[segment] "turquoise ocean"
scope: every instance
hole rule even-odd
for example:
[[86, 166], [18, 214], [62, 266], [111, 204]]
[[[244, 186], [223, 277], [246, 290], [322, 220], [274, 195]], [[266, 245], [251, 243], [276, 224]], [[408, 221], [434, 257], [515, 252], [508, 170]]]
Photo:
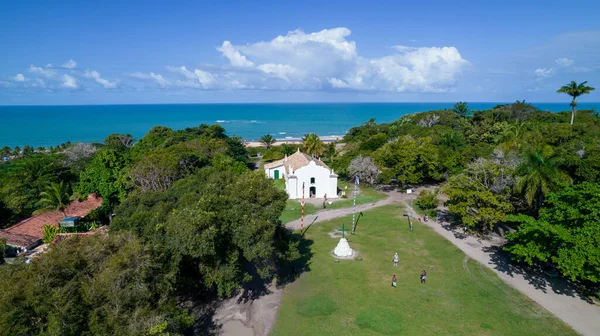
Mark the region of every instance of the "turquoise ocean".
[[[409, 113], [450, 108], [454, 103], [307, 103], [305, 104], [201, 104], [179, 105], [101, 105], [79, 106], [0, 106], [0, 146], [53, 146], [67, 141], [76, 142], [102, 142], [105, 137], [112, 133], [132, 134], [136, 138], [141, 138], [152, 126], [163, 125], [177, 130], [202, 124], [220, 124], [226, 129], [227, 134], [239, 136], [247, 140], [254, 140], [268, 133], [279, 139], [302, 137], [305, 133], [315, 133], [322, 136], [344, 135], [351, 127], [359, 125], [373, 117], [378, 123], [389, 122]], [[569, 103], [533, 103], [537, 108], [554, 112], [569, 110]], [[475, 110], [488, 109], [500, 103], [469, 103], [470, 107]], [[580, 103], [578, 109], [594, 109], [600, 112], [600, 103]]]

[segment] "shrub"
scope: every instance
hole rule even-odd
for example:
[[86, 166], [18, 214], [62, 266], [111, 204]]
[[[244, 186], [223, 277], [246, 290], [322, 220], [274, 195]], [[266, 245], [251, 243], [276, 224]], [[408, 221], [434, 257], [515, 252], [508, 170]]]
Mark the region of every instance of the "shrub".
[[430, 210], [435, 209], [439, 206], [439, 201], [437, 197], [438, 191], [436, 190], [432, 192], [433, 191], [426, 190], [422, 190], [417, 198], [415, 202], [417, 206], [424, 210]]

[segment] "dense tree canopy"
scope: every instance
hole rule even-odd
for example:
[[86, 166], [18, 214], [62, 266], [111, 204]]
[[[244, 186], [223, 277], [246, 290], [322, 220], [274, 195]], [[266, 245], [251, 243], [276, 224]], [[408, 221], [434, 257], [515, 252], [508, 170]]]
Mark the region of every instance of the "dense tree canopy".
[[532, 264], [536, 262], [551, 263], [555, 265], [561, 273], [573, 280], [586, 280], [600, 283], [600, 184], [596, 183], [585, 182], [550, 194], [546, 198], [544, 207], [540, 211], [538, 220], [524, 214], [511, 216], [510, 221], [520, 224], [519, 230], [509, 236], [511, 244], [505, 248], [512, 253], [517, 259]]
[[276, 260], [285, 259], [294, 255], [293, 246], [287, 246], [284, 250], [280, 250], [281, 241], [290, 238], [278, 219], [284, 207], [287, 198], [285, 193], [276, 190], [270, 181], [261, 174], [252, 172], [236, 172], [232, 169], [206, 168], [191, 176], [176, 183], [166, 192], [137, 193], [128, 198], [116, 211], [116, 215], [111, 226], [111, 232], [132, 231], [144, 239], [161, 246], [171, 255], [172, 260], [181, 260], [181, 267], [195, 267], [198, 272], [198, 281], [218, 290], [219, 294], [224, 295], [228, 294], [250, 275], [245, 269], [245, 265], [251, 265], [258, 276], [266, 278], [272, 275]]
[[144, 244], [129, 234], [73, 238], [54, 246], [43, 256], [28, 264], [3, 265], [0, 269], [0, 335], [103, 335], [112, 334], [147, 335], [151, 329], [162, 324], [167, 326], [165, 331], [178, 334], [193, 322], [186, 311], [179, 308], [174, 295], [173, 278], [177, 270], [168, 263], [162, 262], [151, 245]]

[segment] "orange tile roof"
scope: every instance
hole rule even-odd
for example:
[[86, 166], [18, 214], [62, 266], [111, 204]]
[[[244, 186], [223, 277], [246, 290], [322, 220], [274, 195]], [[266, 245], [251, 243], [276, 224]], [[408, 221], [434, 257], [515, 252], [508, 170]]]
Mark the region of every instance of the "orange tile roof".
[[[49, 225], [58, 226], [58, 223], [64, 219], [64, 214], [59, 211], [52, 211], [31, 217], [13, 225], [5, 229], [0, 230], [0, 238], [6, 238], [8, 245], [26, 248], [37, 241], [43, 238], [43, 229], [45, 225]], [[102, 199], [91, 193], [85, 201], [81, 202], [77, 200], [71, 202], [65, 211], [68, 217], [83, 217], [89, 214], [93, 210], [99, 207], [102, 203]]]

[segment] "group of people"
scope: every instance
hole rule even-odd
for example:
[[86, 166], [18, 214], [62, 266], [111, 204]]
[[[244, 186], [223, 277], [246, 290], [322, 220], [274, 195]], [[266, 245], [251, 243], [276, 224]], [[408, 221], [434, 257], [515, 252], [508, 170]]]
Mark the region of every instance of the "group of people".
[[[424, 269], [421, 271], [420, 278], [421, 284], [425, 284], [427, 275], [426, 271]], [[398, 253], [395, 253], [393, 259], [394, 267], [397, 267], [399, 262], [399, 258]], [[396, 288], [397, 286], [397, 279], [395, 273], [392, 278], [392, 287]]]

